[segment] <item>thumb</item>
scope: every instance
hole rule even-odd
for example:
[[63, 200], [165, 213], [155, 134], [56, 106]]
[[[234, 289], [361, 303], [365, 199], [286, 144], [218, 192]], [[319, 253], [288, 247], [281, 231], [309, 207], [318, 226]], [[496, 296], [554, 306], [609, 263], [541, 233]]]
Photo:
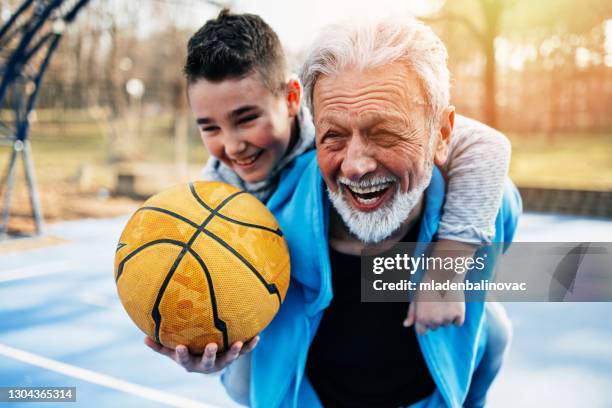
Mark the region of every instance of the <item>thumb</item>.
[[414, 324], [415, 318], [415, 303], [411, 302], [408, 310], [407, 317], [404, 321], [403, 323], [404, 327], [409, 327]]

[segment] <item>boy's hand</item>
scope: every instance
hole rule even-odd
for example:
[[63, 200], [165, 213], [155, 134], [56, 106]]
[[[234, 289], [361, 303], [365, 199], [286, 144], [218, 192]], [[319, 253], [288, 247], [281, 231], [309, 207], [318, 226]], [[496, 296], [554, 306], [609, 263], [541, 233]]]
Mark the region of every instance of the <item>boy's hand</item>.
[[416, 332], [422, 335], [426, 333], [428, 329], [435, 330], [441, 326], [447, 326], [452, 323], [459, 327], [463, 324], [465, 317], [465, 301], [442, 302], [422, 301], [415, 301], [410, 303], [406, 320], [404, 322], [404, 326], [409, 327], [414, 324]]
[[183, 345], [178, 345], [175, 350], [166, 347], [153, 341], [150, 337], [145, 337], [144, 342], [148, 347], [157, 352], [168, 357], [176, 362], [189, 372], [197, 372], [207, 374], [218, 372], [228, 366], [242, 354], [246, 354], [252, 351], [259, 341], [259, 336], [256, 336], [245, 344], [239, 341], [234, 343], [228, 351], [217, 354], [217, 344], [213, 343], [207, 344], [203, 355], [196, 355], [190, 354], [187, 347]]
[[[426, 333], [428, 329], [435, 330], [439, 327], [454, 324], [460, 327], [465, 321], [465, 297], [463, 291], [455, 290], [444, 293], [439, 291], [429, 291], [425, 293], [417, 293], [414, 299], [410, 304], [404, 326], [409, 327], [414, 324], [416, 332], [422, 335]], [[433, 245], [432, 256], [443, 258], [472, 258], [477, 247], [471, 244], [449, 240], [441, 239]], [[464, 275], [450, 271], [433, 269], [426, 272], [423, 281], [428, 282], [463, 281]], [[426, 297], [427, 301], [419, 300], [421, 296]]]

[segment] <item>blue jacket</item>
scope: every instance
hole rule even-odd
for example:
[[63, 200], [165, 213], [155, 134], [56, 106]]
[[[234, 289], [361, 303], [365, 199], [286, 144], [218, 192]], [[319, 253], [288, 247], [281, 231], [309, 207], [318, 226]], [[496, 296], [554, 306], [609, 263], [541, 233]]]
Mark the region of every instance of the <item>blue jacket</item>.
[[[275, 318], [261, 334], [259, 344], [251, 354], [250, 405], [256, 407], [316, 407], [321, 405], [305, 374], [308, 351], [324, 312], [332, 299], [331, 270], [328, 251], [328, 218], [330, 205], [314, 151], [298, 157], [283, 173], [277, 190], [270, 198], [267, 205], [277, 218], [288, 242], [291, 258], [291, 282], [284, 302]], [[461, 327], [452, 326], [440, 328], [425, 335], [417, 335], [418, 342], [437, 389], [431, 397], [414, 405], [420, 407], [461, 407], [468, 390], [472, 374], [482, 356], [485, 340], [484, 303], [469, 301], [466, 305], [466, 321]], [[435, 166], [431, 182], [426, 192], [424, 209], [418, 242], [430, 242], [434, 239], [441, 216], [445, 193], [444, 179]], [[494, 242], [511, 242], [521, 209], [520, 197], [515, 187], [508, 180], [496, 222], [496, 234]], [[488, 257], [500, 255], [492, 252]]]

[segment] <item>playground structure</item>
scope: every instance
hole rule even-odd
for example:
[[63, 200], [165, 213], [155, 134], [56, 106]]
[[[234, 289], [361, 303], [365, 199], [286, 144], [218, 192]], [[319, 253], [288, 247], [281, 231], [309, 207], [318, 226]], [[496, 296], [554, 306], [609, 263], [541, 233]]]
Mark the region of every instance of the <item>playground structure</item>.
[[10, 160], [0, 182], [0, 191], [4, 192], [0, 222], [0, 240], [8, 238], [8, 222], [10, 217], [12, 192], [15, 186], [17, 166], [20, 158], [23, 163], [25, 179], [30, 198], [32, 214], [36, 229], [36, 235], [43, 233], [43, 216], [37, 189], [31, 149], [28, 138], [33, 112], [43, 77], [53, 55], [58, 46], [67, 25], [73, 22], [80, 10], [87, 4], [89, 0], [24, 0], [8, 17], [0, 29], [0, 107], [2, 111], [0, 118], [0, 145], [9, 147]]

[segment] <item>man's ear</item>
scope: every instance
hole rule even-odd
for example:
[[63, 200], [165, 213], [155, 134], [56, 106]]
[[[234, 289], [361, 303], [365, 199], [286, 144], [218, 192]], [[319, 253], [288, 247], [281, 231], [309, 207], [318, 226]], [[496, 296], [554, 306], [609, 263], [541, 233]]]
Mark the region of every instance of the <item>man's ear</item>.
[[298, 114], [300, 107], [302, 88], [299, 80], [295, 78], [292, 78], [288, 80], [286, 95], [289, 117], [294, 117]]
[[448, 158], [452, 132], [454, 127], [455, 111], [455, 107], [451, 105], [446, 108], [442, 114], [440, 122], [440, 128], [438, 134], [438, 138], [435, 150], [434, 151], [434, 163], [439, 166], [442, 166]]

